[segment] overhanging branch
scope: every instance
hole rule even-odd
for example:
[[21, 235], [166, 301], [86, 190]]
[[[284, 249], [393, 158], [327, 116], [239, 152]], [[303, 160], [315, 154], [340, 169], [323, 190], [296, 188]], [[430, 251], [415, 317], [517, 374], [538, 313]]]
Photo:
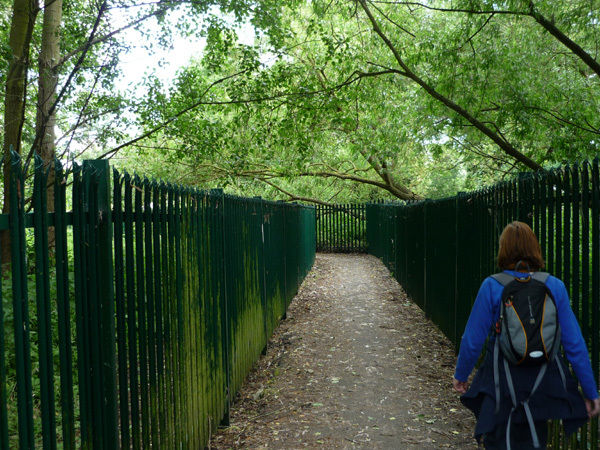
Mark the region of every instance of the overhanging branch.
[[[168, 119], [145, 133], [106, 152], [96, 159], [104, 158], [155, 134], [166, 127], [177, 119], [201, 106], [238, 105], [243, 104], [258, 103], [286, 98], [313, 96], [340, 90], [364, 78], [380, 76], [388, 74], [396, 74], [405, 75], [403, 72], [396, 69], [386, 69], [375, 72], [369, 72], [355, 71], [344, 81], [340, 84], [329, 88], [325, 88], [313, 91], [305, 92], [280, 93], [262, 97], [249, 98], [225, 101], [198, 101], [189, 106], [184, 108]], [[203, 99], [209, 91], [218, 84], [247, 72], [247, 69], [222, 78], [210, 84], [205, 91], [200, 95]]]
[[358, 1], [372, 25], [374, 31], [382, 40], [392, 53], [403, 71], [402, 75], [410, 79], [416, 83], [430, 95], [448, 108], [452, 110], [464, 118], [489, 138], [507, 154], [533, 170], [537, 171], [543, 169], [540, 165], [520, 152], [504, 139], [472, 115], [466, 110], [448, 98], [436, 91], [432, 86], [422, 79], [411, 70], [404, 61], [396, 47], [382, 30], [369, 8], [366, 0], [358, 0]]

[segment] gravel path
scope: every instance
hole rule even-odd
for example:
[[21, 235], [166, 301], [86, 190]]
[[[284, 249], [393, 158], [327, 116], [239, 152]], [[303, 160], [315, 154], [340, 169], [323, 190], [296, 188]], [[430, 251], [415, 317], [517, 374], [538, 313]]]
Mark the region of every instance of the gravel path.
[[450, 384], [455, 358], [450, 343], [410, 300], [378, 259], [367, 255], [318, 254], [315, 265], [290, 307], [287, 316], [270, 340], [268, 354], [258, 362], [238, 396], [232, 410], [230, 427], [218, 432], [211, 443], [212, 449], [299, 449], [308, 448], [337, 449], [398, 449], [477, 448], [472, 437], [474, 421], [469, 412], [462, 407]]

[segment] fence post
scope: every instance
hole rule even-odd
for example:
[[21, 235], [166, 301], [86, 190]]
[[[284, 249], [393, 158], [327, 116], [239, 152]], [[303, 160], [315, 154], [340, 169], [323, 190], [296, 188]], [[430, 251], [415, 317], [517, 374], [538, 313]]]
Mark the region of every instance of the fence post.
[[225, 195], [223, 189], [212, 189], [210, 192], [212, 210], [215, 220], [215, 234], [220, 233], [218, 240], [217, 254], [215, 264], [219, 264], [221, 273], [220, 284], [221, 291], [219, 296], [220, 300], [221, 334], [222, 338], [221, 346], [222, 350], [221, 354], [225, 372], [225, 387], [226, 391], [223, 415], [220, 421], [221, 426], [230, 426], [230, 411], [232, 399], [231, 386], [231, 348], [229, 331], [229, 317], [227, 291], [227, 250], [226, 252], [227, 239], [225, 227]]
[[19, 434], [19, 444], [21, 448], [34, 448], [34, 426], [31, 355], [29, 305], [27, 281], [27, 273], [25, 236], [24, 195], [22, 195], [25, 178], [23, 173], [21, 157], [16, 153], [11, 151], [10, 228], [11, 262], [13, 298], [15, 351], [17, 381], [16, 385], [17, 397], [17, 410]]
[[287, 320], [287, 307], [289, 306], [288, 289], [288, 249], [289, 243], [287, 233], [287, 210], [284, 205], [286, 204], [282, 199], [276, 202], [281, 208], [283, 228], [283, 243], [284, 247], [283, 252], [283, 259], [282, 263], [284, 268], [283, 270], [284, 274], [284, 283], [283, 289], [285, 300], [286, 306], [284, 315], [281, 320]]
[[426, 199], [423, 206], [423, 247], [422, 251], [423, 259], [423, 283], [421, 287], [423, 293], [422, 302], [422, 308], [425, 313], [429, 316], [427, 308], [427, 283], [428, 263], [427, 259], [428, 243], [428, 228], [427, 219], [428, 205], [431, 201], [430, 199]]
[[453, 313], [454, 317], [454, 335], [452, 343], [457, 354], [460, 346], [460, 341], [459, 336], [462, 336], [462, 330], [458, 327], [459, 319], [459, 300], [460, 284], [459, 268], [462, 258], [462, 246], [460, 246], [462, 234], [461, 220], [462, 216], [461, 205], [460, 199], [466, 194], [462, 191], [458, 191], [455, 197], [455, 224], [454, 222], [455, 234], [454, 238], [455, 246], [455, 260], [453, 261], [454, 269], [454, 279], [455, 289], [453, 295], [454, 309]]
[[263, 315], [265, 339], [265, 345], [261, 353], [263, 356], [267, 354], [268, 348], [269, 333], [268, 332], [268, 320], [269, 315], [267, 298], [265, 254], [264, 207], [263, 200], [259, 195], [254, 197], [259, 203], [258, 214], [259, 212], [259, 219], [257, 223], [260, 233], [260, 239], [258, 252], [259, 282], [259, 288], [261, 292], [261, 299], [263, 306]]
[[95, 366], [100, 373], [92, 374], [92, 379], [100, 383], [101, 395], [101, 404], [96, 406], [100, 415], [102, 427], [93, 429], [93, 442], [102, 442], [101, 448], [118, 449], [119, 445], [117, 398], [115, 332], [115, 314], [113, 276], [113, 260], [112, 256], [113, 240], [111, 212], [110, 173], [108, 161], [104, 160], [86, 160], [83, 165], [85, 174], [91, 178], [84, 182], [91, 184], [93, 178], [97, 179], [97, 201], [91, 201], [92, 189], [89, 190], [90, 194], [86, 201], [88, 207], [97, 202], [97, 211], [89, 210], [90, 216], [90, 225], [94, 224], [91, 218], [97, 214], [96, 229], [96, 252], [92, 249], [92, 257], [96, 257], [96, 271], [91, 275], [97, 277], [95, 284], [97, 288], [97, 317], [89, 317], [89, 321], [97, 321], [99, 335], [89, 337], [91, 343], [99, 347], [100, 366]]

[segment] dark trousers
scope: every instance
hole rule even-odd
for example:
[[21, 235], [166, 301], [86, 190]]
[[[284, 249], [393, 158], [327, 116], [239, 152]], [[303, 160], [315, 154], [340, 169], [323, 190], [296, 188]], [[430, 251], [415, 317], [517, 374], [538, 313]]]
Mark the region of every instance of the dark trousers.
[[[520, 424], [518, 425], [512, 425], [510, 434], [511, 446], [511, 450], [527, 450], [534, 449], [530, 428], [528, 424]], [[486, 450], [503, 450], [507, 448], [506, 437], [506, 429], [502, 427], [498, 427], [493, 433], [486, 433], [483, 437], [483, 443]], [[536, 423], [535, 426], [540, 446], [537, 449], [546, 449], [548, 434], [548, 425], [546, 421]]]

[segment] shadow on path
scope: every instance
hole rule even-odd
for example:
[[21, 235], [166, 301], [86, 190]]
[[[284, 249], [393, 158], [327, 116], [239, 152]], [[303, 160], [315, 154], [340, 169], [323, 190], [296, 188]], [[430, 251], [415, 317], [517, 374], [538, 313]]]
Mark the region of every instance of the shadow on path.
[[469, 412], [462, 407], [451, 385], [455, 356], [450, 343], [408, 298], [377, 257], [366, 255], [318, 254], [315, 265], [290, 307], [287, 318], [270, 339], [268, 355], [256, 364], [232, 408], [231, 427], [219, 431], [211, 443], [212, 449], [297, 449], [306, 448], [337, 449], [398, 449], [477, 448], [472, 437], [474, 421]]

